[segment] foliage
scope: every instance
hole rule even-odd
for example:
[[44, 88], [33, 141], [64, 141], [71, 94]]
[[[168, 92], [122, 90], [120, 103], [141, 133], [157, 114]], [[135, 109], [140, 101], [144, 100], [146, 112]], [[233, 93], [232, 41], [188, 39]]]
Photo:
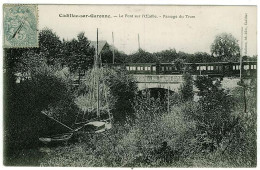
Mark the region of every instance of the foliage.
[[[80, 166], [91, 167], [230, 167], [252, 167], [256, 166], [256, 111], [252, 116], [248, 115], [244, 115], [243, 122], [239, 122], [232, 131], [226, 135], [221, 144], [215, 150], [211, 152], [204, 148], [203, 143], [203, 139], [207, 139], [207, 136], [199, 136], [200, 132], [197, 130], [198, 122], [190, 118], [191, 115], [199, 114], [198, 110], [200, 103], [190, 101], [183, 103], [179, 103], [172, 108], [170, 113], [163, 113], [161, 109], [161, 103], [157, 100], [143, 97], [136, 101], [135, 113], [137, 113], [137, 121], [131, 123], [127, 122], [123, 125], [117, 123], [111, 130], [101, 134], [85, 135], [82, 141], [78, 143], [72, 143], [69, 145], [55, 147], [40, 153], [44, 155], [38, 158], [39, 166], [69, 166], [76, 167]], [[167, 142], [167, 151], [163, 149], [162, 143]], [[240, 94], [238, 91], [234, 91], [235, 94]], [[239, 95], [236, 98], [242, 97]]]
[[191, 55], [188, 57], [187, 56], [186, 62], [189, 63], [202, 63], [211, 62], [215, 62], [217, 61], [216, 58], [211, 55], [207, 54], [209, 53], [201, 52], [196, 52], [195, 54]]
[[85, 35], [84, 32], [82, 32], [77, 35], [77, 39], [73, 39], [70, 41], [65, 41], [63, 42], [64, 46], [64, 52], [63, 54], [65, 59], [64, 63], [67, 64], [70, 69], [70, 71], [74, 72], [81, 71], [81, 70], [86, 71], [93, 66], [94, 62], [94, 60], [95, 48], [90, 46], [90, 42]]
[[226, 33], [222, 33], [222, 34], [217, 35], [214, 41], [211, 46], [211, 53], [217, 57], [218, 57], [218, 61], [237, 61], [239, 60], [240, 50], [238, 43], [238, 40], [231, 34]]
[[5, 118], [6, 122], [5, 127], [5, 131], [6, 139], [5, 137], [7, 152], [14, 150], [30, 147], [37, 145], [38, 138], [42, 134], [40, 133], [47, 125], [42, 119], [42, 111], [46, 110], [52, 112], [49, 112], [51, 116], [64, 123], [70, 126], [77, 111], [77, 107], [73, 103], [74, 98], [73, 93], [70, 89], [70, 86], [67, 81], [65, 81], [55, 75], [56, 70], [57, 69], [47, 65], [46, 63], [43, 63], [37, 67], [31, 75], [31, 78], [14, 85], [11, 89], [8, 87], [8, 93], [5, 94], [6, 105], [5, 110]]
[[170, 49], [168, 50], [162, 50], [164, 51], [154, 53], [154, 54], [161, 63], [170, 63], [174, 61], [178, 58], [178, 55], [175, 49]]
[[120, 51], [113, 46], [111, 45], [106, 45], [101, 52], [101, 55], [102, 63], [113, 63], [113, 49], [114, 51], [114, 58], [115, 56], [114, 61], [116, 63], [125, 63], [125, 61], [127, 58], [128, 57], [124, 52]]
[[236, 126], [238, 119], [235, 115], [232, 115], [232, 111], [234, 106], [233, 98], [228, 94], [223, 90], [225, 89], [220, 88], [220, 84], [218, 81], [214, 84], [211, 78], [205, 77], [199, 77], [195, 82], [195, 84], [200, 91], [201, 97], [199, 101], [199, 105], [198, 110], [187, 116], [196, 122], [198, 133], [197, 132], [198, 138], [202, 141], [200, 141], [203, 145], [204, 149], [208, 149], [212, 151], [218, 147], [222, 141], [225, 136]]
[[81, 108], [81, 110], [87, 113], [95, 108], [97, 104], [97, 94], [96, 96], [97, 90], [97, 77], [99, 77], [100, 102], [100, 108], [111, 111], [115, 120], [122, 122], [126, 120], [128, 116], [133, 116], [133, 105], [134, 99], [136, 95], [137, 89], [136, 83], [134, 81], [133, 77], [126, 72], [126, 70], [122, 69], [100, 68], [92, 71], [88, 71], [85, 77], [84, 76], [85, 81], [79, 86], [78, 92], [78, 96], [76, 100], [77, 105]]
[[153, 54], [143, 50], [144, 49], [139, 49], [136, 53], [129, 55], [127, 59], [126, 60], [127, 63], [154, 63], [158, 60], [157, 59]]
[[193, 90], [193, 80], [192, 76], [188, 73], [184, 73], [183, 77], [184, 81], [179, 90], [179, 91], [181, 95], [182, 100], [185, 101], [192, 100], [194, 95]]
[[116, 121], [125, 121], [127, 117], [132, 117], [134, 112], [133, 107], [134, 100], [137, 92], [137, 86], [135, 82], [133, 77], [127, 73], [128, 72], [124, 69], [115, 69], [114, 72], [106, 72], [109, 73], [104, 76], [105, 80], [104, 80], [106, 84], [107, 84], [111, 91], [112, 96], [114, 97], [116, 102], [115, 103], [114, 108], [112, 111], [114, 117]]
[[216, 79], [215, 84], [212, 78], [211, 77], [203, 76], [197, 76], [195, 82], [194, 80], [195, 85], [199, 90], [198, 96], [202, 96], [206, 94], [211, 91], [214, 92], [220, 89], [221, 83], [219, 79]]
[[[89, 119], [97, 117], [97, 112], [96, 114], [97, 108], [97, 102], [99, 102], [99, 105], [101, 113], [100, 117], [108, 117], [108, 116], [107, 112], [112, 110], [114, 107], [116, 101], [115, 97], [111, 94], [111, 90], [110, 88], [105, 81], [107, 80], [106, 76], [110, 74], [114, 74], [116, 73], [112, 70], [107, 68], [95, 68], [93, 69], [88, 71], [84, 78], [86, 80], [82, 82], [81, 82], [77, 91], [78, 91], [78, 95], [75, 100], [75, 102], [79, 108], [83, 111], [84, 117], [87, 119]], [[98, 99], [97, 92], [99, 92], [99, 97]], [[105, 114], [107, 115], [102, 115]]]
[[39, 32], [39, 48], [35, 49], [36, 52], [41, 55], [44, 55], [47, 61], [48, 66], [49, 65], [53, 65], [61, 60], [62, 55], [61, 54], [63, 49], [62, 47], [62, 43], [58, 35], [51, 30], [52, 29], [45, 28]]

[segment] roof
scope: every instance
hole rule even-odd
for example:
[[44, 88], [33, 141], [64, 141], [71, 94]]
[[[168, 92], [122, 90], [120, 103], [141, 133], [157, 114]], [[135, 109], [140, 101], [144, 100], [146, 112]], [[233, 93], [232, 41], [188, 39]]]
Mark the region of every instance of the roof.
[[[99, 55], [105, 46], [107, 43], [108, 45], [107, 41], [98, 41], [98, 55]], [[97, 41], [91, 41], [90, 44], [90, 46], [93, 46], [96, 50]]]

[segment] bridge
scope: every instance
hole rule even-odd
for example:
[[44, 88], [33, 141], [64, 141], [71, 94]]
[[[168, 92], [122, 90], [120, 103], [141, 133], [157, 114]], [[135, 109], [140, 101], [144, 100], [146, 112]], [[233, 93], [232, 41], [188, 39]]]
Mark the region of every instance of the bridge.
[[[178, 91], [182, 83], [184, 82], [183, 77], [182, 75], [149, 75], [137, 74], [133, 74], [133, 76], [137, 83], [139, 91], [140, 90], [141, 91], [145, 89], [160, 88], [168, 90], [175, 92], [179, 92]], [[240, 78], [238, 77], [224, 77], [221, 84], [222, 84], [222, 87], [226, 89], [231, 89], [236, 87], [239, 85], [237, 84], [240, 80]], [[194, 85], [193, 88], [195, 92], [198, 91], [198, 90]], [[194, 81], [196, 78], [196, 76], [194, 75], [192, 75]]]
[[183, 82], [183, 76], [181, 75], [150, 75], [134, 74], [133, 76], [137, 82], [138, 88], [140, 91], [146, 89], [155, 88], [159, 88], [168, 89], [172, 91], [178, 91], [178, 90], [180, 86]]

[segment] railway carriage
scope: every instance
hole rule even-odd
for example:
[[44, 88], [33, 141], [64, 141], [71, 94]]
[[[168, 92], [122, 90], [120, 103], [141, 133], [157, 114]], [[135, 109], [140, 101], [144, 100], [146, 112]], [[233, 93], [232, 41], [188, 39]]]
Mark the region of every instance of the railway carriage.
[[158, 69], [156, 65], [158, 64], [155, 63], [129, 63], [125, 64], [125, 66], [127, 71], [128, 69], [129, 73], [134, 74], [158, 74]]
[[[215, 76], [220, 77], [218, 76], [225, 77], [239, 77], [240, 75], [240, 67], [241, 67], [239, 62], [214, 62], [210, 63], [185, 63], [185, 71], [190, 73], [193, 75], [208, 75], [213, 77]], [[256, 76], [257, 70], [256, 72], [257, 66], [257, 62], [253, 61], [246, 61], [242, 62], [242, 72], [241, 72], [243, 77], [252, 77]]]
[[223, 75], [223, 63], [185, 63], [184, 71], [187, 72], [191, 73], [193, 75], [204, 75], [219, 76]]
[[[181, 65], [183, 66], [178, 66], [174, 63], [132, 63], [120, 64], [116, 64], [110, 65], [117, 68], [122, 67], [129, 71], [130, 74], [140, 74], [165, 75], [184, 74], [182, 73], [187, 72], [193, 75], [207, 75], [213, 77], [239, 77], [240, 75], [240, 63], [238, 62], [213, 62], [209, 63], [185, 63]], [[255, 61], [243, 61], [242, 64], [242, 70], [241, 72], [243, 77], [256, 77], [257, 71], [257, 62]]]
[[170, 75], [177, 74], [181, 74], [182, 72], [182, 68], [178, 68], [178, 66], [176, 64], [172, 63], [160, 63], [162, 64], [157, 64], [157, 67], [159, 74], [166, 74]]

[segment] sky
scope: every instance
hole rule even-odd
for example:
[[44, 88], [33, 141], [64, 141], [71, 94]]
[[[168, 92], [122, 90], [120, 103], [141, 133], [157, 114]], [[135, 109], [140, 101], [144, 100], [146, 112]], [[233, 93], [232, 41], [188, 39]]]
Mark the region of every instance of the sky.
[[[217, 35], [224, 32], [231, 33], [238, 41], [238, 43], [241, 47], [241, 35], [244, 39], [242, 43], [243, 49], [243, 54], [251, 56], [257, 54], [257, 50], [256, 17], [257, 15], [255, 6], [154, 6], [106, 5], [108, 6], [96, 5], [39, 5], [39, 29], [48, 28], [52, 29], [61, 38], [68, 40], [75, 38], [79, 32], [84, 32], [89, 40], [96, 41], [96, 30], [99, 29], [99, 40], [106, 40], [109, 44], [113, 44], [112, 37], [112, 31], [114, 35], [114, 44], [116, 48], [128, 54], [138, 51], [138, 33], [140, 41], [140, 47], [149, 52], [156, 52], [168, 49], [174, 49], [188, 53], [203, 52], [210, 53], [210, 47]], [[112, 18], [69, 17], [64, 17], [71, 14], [76, 15], [110, 15]], [[241, 32], [241, 27], [243, 27], [244, 32], [242, 36]]]

